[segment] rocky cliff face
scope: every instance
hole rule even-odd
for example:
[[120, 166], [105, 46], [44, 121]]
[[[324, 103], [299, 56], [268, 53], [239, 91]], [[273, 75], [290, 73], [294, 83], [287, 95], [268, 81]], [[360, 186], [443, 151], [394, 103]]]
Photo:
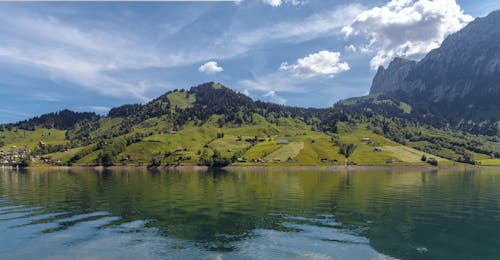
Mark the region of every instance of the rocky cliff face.
[[372, 86], [370, 90], [370, 94], [384, 93], [397, 91], [402, 88], [402, 84], [406, 82], [406, 79], [410, 71], [412, 71], [416, 66], [418, 62], [408, 60], [401, 58], [395, 58], [389, 65], [387, 69], [379, 67], [376, 75], [373, 80]]
[[466, 106], [493, 106], [498, 108], [500, 104], [500, 11], [495, 11], [486, 17], [477, 19], [458, 32], [446, 38], [441, 47], [430, 52], [419, 63], [398, 58], [391, 62], [387, 69], [379, 68], [371, 87], [370, 94], [398, 92], [403, 92], [415, 97], [425, 97], [426, 101], [461, 103]]

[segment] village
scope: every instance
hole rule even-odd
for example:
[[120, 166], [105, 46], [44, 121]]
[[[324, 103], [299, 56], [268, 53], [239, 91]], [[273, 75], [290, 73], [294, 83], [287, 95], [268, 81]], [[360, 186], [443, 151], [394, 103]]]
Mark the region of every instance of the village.
[[[3, 168], [8, 167], [24, 167], [30, 164], [45, 164], [60, 165], [63, 163], [59, 160], [53, 161], [50, 157], [40, 155], [36, 155], [32, 154], [32, 150], [25, 147], [19, 148], [14, 145], [9, 147], [6, 146], [0, 147], [0, 164]], [[45, 142], [41, 141], [37, 144], [41, 147], [47, 145]]]

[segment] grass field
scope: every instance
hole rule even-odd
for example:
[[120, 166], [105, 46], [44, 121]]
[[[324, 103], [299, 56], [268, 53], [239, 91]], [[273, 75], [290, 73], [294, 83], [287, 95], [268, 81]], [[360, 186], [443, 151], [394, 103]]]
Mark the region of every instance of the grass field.
[[[388, 139], [382, 136], [376, 134], [368, 130], [363, 125], [355, 126], [349, 126], [345, 124], [339, 124], [339, 138], [342, 143], [352, 143], [356, 145], [356, 148], [349, 161], [364, 165], [386, 165], [389, 158], [394, 160], [393, 164], [426, 165], [426, 163], [421, 161], [422, 154], [426, 154], [428, 158], [432, 157], [439, 161], [442, 164], [452, 164], [450, 160], [445, 159], [419, 151], [410, 147], [405, 146]], [[369, 138], [371, 143], [361, 140], [364, 138]], [[382, 151], [375, 151], [375, 147], [381, 147]]]
[[66, 162], [68, 161], [79, 152], [86, 147], [79, 147], [75, 148], [72, 148], [65, 152], [59, 152], [47, 154], [46, 156], [50, 158], [54, 161], [60, 160], [62, 162]]
[[0, 141], [4, 142], [6, 147], [4, 149], [8, 151], [11, 150], [16, 150], [20, 148], [24, 148], [33, 149], [38, 146], [40, 141], [53, 145], [64, 144], [68, 143], [65, 137], [65, 131], [63, 130], [40, 128], [36, 128], [35, 131], [30, 131], [19, 129], [15, 129], [11, 131], [6, 131], [0, 132]]
[[488, 166], [500, 166], [500, 159], [485, 159], [483, 160], [479, 160], [479, 162], [481, 165]]
[[284, 161], [288, 159], [289, 158], [295, 158], [300, 152], [303, 148], [304, 146], [304, 142], [293, 142], [288, 144], [282, 145], [280, 145], [281, 147], [268, 155], [264, 158], [267, 161], [271, 161], [275, 158], [280, 158], [280, 160]]
[[177, 107], [183, 109], [187, 108], [192, 107], [196, 100], [196, 96], [187, 94], [187, 92], [173, 92], [169, 94], [168, 93], [168, 98], [171, 104], [172, 109], [173, 108]]

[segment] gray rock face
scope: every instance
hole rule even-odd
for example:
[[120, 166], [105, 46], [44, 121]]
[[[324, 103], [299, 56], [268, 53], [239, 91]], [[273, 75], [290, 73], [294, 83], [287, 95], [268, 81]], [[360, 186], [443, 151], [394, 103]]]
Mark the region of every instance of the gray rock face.
[[404, 88], [404, 89], [408, 88], [406, 86], [402, 86], [402, 84], [406, 84], [406, 79], [410, 71], [416, 68], [417, 62], [408, 60], [401, 58], [395, 58], [389, 65], [387, 69], [386, 69], [381, 66], [379, 67], [376, 75], [373, 80], [372, 86], [370, 90], [370, 94], [384, 93], [391, 92]]
[[401, 91], [421, 97], [425, 96], [430, 102], [468, 100], [476, 102], [486, 101], [500, 103], [500, 11], [495, 11], [486, 17], [477, 19], [458, 32], [447, 37], [439, 48], [430, 51], [419, 63], [398, 58], [391, 62], [387, 69], [379, 68], [371, 87], [370, 94], [385, 93]]

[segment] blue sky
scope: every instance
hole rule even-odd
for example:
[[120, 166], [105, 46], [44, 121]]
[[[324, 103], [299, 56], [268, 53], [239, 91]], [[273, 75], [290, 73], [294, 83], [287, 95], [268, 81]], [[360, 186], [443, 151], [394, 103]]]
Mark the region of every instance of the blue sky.
[[430, 50], [439, 46], [444, 37], [460, 29], [473, 19], [500, 8], [498, 1], [412, 0], [364, 0], [354, 1], [336, 0], [239, 0], [222, 2], [64, 2], [0, 3], [0, 123], [13, 122], [34, 116], [67, 108], [78, 111], [94, 111], [104, 115], [110, 107], [128, 103], [141, 103], [176, 88], [187, 88], [208, 81], [219, 82], [252, 98], [297, 106], [326, 107], [343, 98], [366, 95], [378, 66], [385, 66], [396, 56], [420, 59]]

